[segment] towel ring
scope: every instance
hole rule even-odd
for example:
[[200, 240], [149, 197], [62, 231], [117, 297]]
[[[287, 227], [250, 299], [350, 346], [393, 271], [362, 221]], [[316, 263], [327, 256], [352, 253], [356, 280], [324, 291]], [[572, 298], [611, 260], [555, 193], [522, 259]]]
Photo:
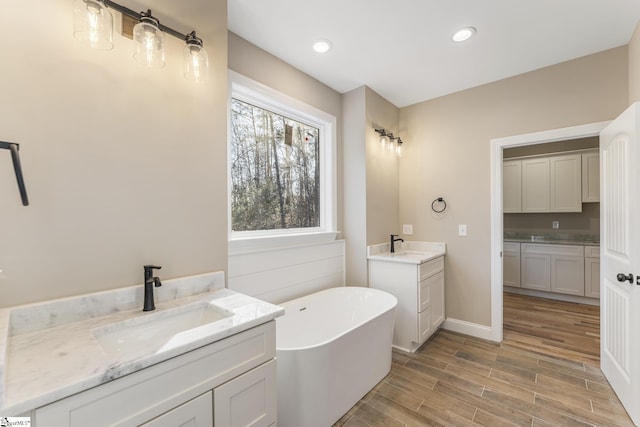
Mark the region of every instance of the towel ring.
[[437, 213], [441, 213], [445, 211], [447, 206], [447, 205], [445, 201], [442, 197], [439, 197], [434, 200], [433, 201], [431, 205], [432, 210]]

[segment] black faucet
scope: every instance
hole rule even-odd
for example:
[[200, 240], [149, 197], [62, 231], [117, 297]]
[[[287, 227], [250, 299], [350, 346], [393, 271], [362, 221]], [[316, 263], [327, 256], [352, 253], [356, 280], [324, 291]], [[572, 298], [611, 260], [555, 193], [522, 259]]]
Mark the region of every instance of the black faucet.
[[391, 234], [390, 237], [390, 252], [393, 253], [395, 252], [395, 248], [394, 243], [397, 241], [405, 242], [404, 241], [402, 238], [395, 238], [399, 236], [397, 235]]
[[151, 265], [144, 265], [144, 300], [143, 311], [150, 311], [155, 310], [154, 296], [153, 287], [161, 287], [161, 282], [159, 278], [153, 276], [153, 269], [160, 269], [163, 267]]

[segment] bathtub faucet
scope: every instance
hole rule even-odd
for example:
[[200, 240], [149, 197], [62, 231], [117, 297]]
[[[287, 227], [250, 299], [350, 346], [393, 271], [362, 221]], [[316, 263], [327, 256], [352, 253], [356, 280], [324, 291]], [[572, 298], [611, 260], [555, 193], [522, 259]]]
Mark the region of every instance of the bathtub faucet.
[[404, 241], [402, 238], [395, 238], [399, 236], [397, 235], [391, 234], [390, 237], [390, 252], [393, 253], [395, 252], [395, 247], [394, 243], [397, 241], [405, 242]]

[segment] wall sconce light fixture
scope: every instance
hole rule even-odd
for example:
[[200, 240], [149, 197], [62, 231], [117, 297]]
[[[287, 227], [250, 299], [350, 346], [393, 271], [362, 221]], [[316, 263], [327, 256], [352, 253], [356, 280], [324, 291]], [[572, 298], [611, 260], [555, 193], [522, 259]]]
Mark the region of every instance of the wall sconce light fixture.
[[375, 129], [375, 133], [376, 132], [380, 135], [379, 139], [381, 144], [384, 146], [386, 146], [389, 142], [389, 133], [387, 133], [385, 129], [381, 128], [382, 129]]
[[400, 137], [396, 137], [396, 144], [395, 149], [396, 153], [398, 156], [402, 156], [403, 152], [402, 148], [403, 144], [403, 142], [401, 138]]
[[139, 21], [133, 28], [134, 52], [134, 59], [142, 65], [152, 68], [163, 68], [165, 65], [164, 36], [159, 27], [159, 21], [155, 18], [151, 16], [151, 11], [149, 10], [146, 12], [142, 12]]
[[74, 37], [92, 48], [106, 50], [113, 48], [113, 18], [108, 8], [113, 9], [138, 22], [133, 28], [134, 52], [134, 60], [146, 66], [156, 68], [164, 67], [165, 63], [164, 42], [164, 33], [168, 34], [185, 41], [184, 56], [184, 74], [186, 79], [198, 82], [204, 82], [208, 76], [208, 56], [201, 39], [197, 37], [195, 31], [185, 35], [171, 28], [161, 24], [158, 19], [152, 16], [151, 11], [137, 13], [110, 0], [74, 0]]
[[398, 156], [402, 156], [402, 148], [403, 140], [398, 136], [394, 136], [393, 133], [389, 132], [382, 128], [374, 129], [376, 133], [380, 134], [380, 141], [384, 148], [386, 148], [392, 151], [395, 151]]
[[187, 80], [200, 81], [206, 81], [208, 74], [208, 56], [206, 51], [203, 47], [202, 40], [196, 36], [195, 31], [193, 31], [186, 36], [186, 44], [183, 50], [184, 70], [184, 75]]
[[75, 38], [94, 49], [103, 50], [109, 50], [113, 48], [112, 35], [113, 37], [113, 20], [111, 14], [102, 0], [74, 0], [74, 28], [73, 33]]

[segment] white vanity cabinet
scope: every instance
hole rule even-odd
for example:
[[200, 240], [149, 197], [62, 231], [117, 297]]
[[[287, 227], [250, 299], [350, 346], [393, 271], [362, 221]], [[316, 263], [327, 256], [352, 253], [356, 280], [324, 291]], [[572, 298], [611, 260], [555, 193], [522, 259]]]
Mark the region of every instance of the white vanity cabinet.
[[59, 426], [120, 426], [172, 427], [183, 425], [200, 427], [221, 426], [269, 426], [276, 424], [276, 396], [275, 321], [270, 321], [216, 342], [196, 349], [34, 410], [31, 415], [34, 427]]
[[369, 287], [384, 290], [394, 295], [398, 300], [395, 317], [393, 343], [394, 347], [407, 351], [413, 352], [435, 332], [445, 319], [444, 283], [444, 255], [419, 264], [376, 260], [369, 259]]
[[164, 414], [146, 423], [142, 424], [142, 427], [170, 427], [190, 425], [191, 426], [209, 426], [213, 425], [213, 413], [211, 403], [213, 398], [211, 390], [200, 396], [195, 398]]

